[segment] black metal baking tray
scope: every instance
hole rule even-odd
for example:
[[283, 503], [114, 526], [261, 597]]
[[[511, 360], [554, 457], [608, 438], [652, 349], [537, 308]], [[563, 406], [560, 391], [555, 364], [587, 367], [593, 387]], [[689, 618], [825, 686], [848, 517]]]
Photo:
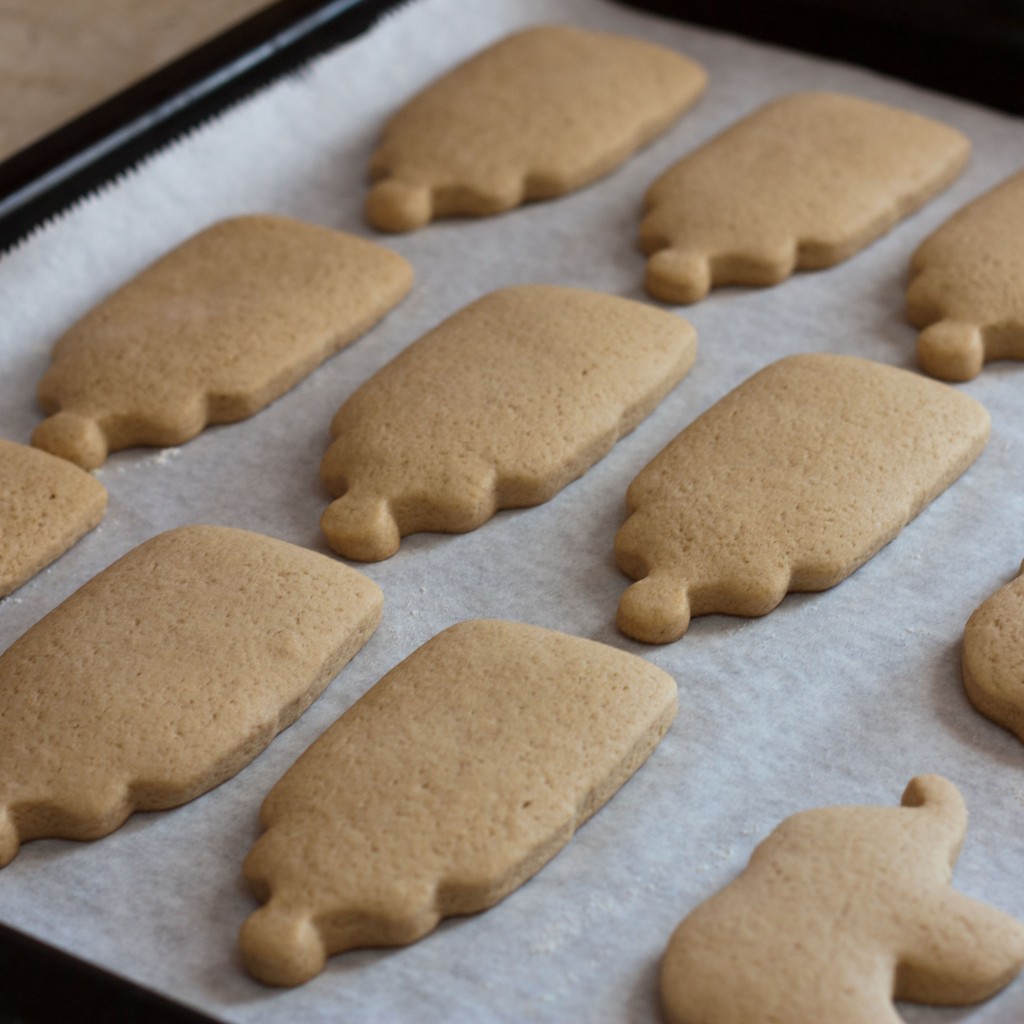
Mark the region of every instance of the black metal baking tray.
[[0, 925], [0, 1024], [124, 1024], [212, 1024], [211, 1018], [188, 1009], [125, 979], [119, 978], [5, 926]]
[[280, 0], [148, 76], [18, 152], [0, 163], [0, 252], [5, 251], [41, 223], [183, 133], [325, 51], [366, 31], [380, 16], [403, 0]]
[[[408, 0], [277, 0], [265, 9], [0, 163], [0, 252], [92, 190], [198, 124], [326, 50], [367, 30], [388, 10]], [[1018, 114], [1024, 113], [1024, 0], [777, 0], [769, 5], [754, 0], [617, 0], [630, 6], [833, 58], [856, 62], [954, 95]], [[66, 1024], [117, 1021], [153, 1024], [199, 1024], [210, 1019], [0, 924], [0, 1024]]]

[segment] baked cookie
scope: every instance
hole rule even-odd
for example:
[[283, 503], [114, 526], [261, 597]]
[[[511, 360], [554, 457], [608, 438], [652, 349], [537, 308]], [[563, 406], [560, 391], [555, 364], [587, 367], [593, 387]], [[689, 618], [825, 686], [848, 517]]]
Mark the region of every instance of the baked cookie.
[[375, 630], [381, 615], [382, 595], [375, 583], [337, 561], [287, 543], [235, 529], [197, 525], [165, 532], [141, 545], [88, 582], [0, 655], [0, 866], [13, 859], [21, 842], [44, 837], [94, 839], [116, 830], [133, 811], [168, 808], [189, 801], [233, 776], [307, 708]]
[[33, 448], [0, 439], [0, 597], [6, 596], [30, 579], [66, 551], [103, 519], [107, 505], [107, 493], [104, 487], [90, 475], [65, 461]]
[[918, 247], [911, 260], [913, 278], [907, 292], [907, 314], [911, 324], [922, 329], [917, 348], [919, 365], [927, 373], [947, 380], [962, 381], [977, 377], [986, 361], [1024, 358], [1024, 173], [1021, 171], [959, 211]]
[[712, 287], [732, 284], [765, 286], [781, 282], [798, 269], [821, 269], [848, 259], [951, 183], [966, 164], [971, 144], [959, 131], [911, 112], [848, 95], [810, 92], [788, 95], [762, 107], [668, 169], [649, 189], [639, 238], [648, 257], [646, 287], [652, 295], [667, 302], [688, 303], [702, 299]]
[[981, 1001], [1008, 984], [1024, 966], [1024, 927], [1007, 915], [951, 889], [952, 870], [966, 833], [967, 812], [957, 788], [939, 775], [923, 775], [910, 780], [899, 808], [837, 807], [805, 811], [787, 819], [755, 850], [744, 873], [700, 906], [681, 923], [669, 942], [661, 966], [661, 996], [669, 1024], [785, 1022], [789, 1024], [900, 1024], [892, 999], [959, 1005]]
[[974, 707], [987, 717], [1011, 731], [1024, 741], [1024, 574], [1014, 579], [979, 606], [969, 619], [964, 632], [962, 650], [962, 668], [965, 690]]
[[407, 231], [426, 225], [432, 218], [456, 215], [488, 216], [517, 206], [525, 201], [547, 199], [569, 192], [605, 175], [669, 127], [700, 96], [707, 76], [698, 64], [669, 49], [629, 37], [566, 26], [545, 25], [518, 32], [489, 47], [433, 83], [389, 119], [370, 164], [374, 183], [365, 210], [370, 223], [383, 231]]
[[420, 531], [467, 532], [483, 524], [500, 508], [531, 506], [546, 501], [580, 475], [646, 416], [690, 369], [696, 353], [695, 331], [678, 316], [632, 301], [585, 290], [535, 285], [498, 290], [471, 304], [414, 343], [354, 393], [335, 416], [330, 430], [335, 439], [322, 460], [321, 477], [336, 499], [325, 512], [321, 525], [331, 547], [345, 557], [366, 561], [385, 559], [397, 551], [401, 536]]
[[595, 642], [512, 622], [476, 620], [457, 624], [434, 637], [386, 675], [307, 750], [271, 791], [261, 810], [265, 831], [245, 862], [245, 876], [264, 905], [245, 922], [240, 941], [246, 967], [258, 980], [277, 985], [299, 985], [322, 970], [328, 955], [357, 947], [406, 945], [426, 935], [446, 916], [475, 913], [493, 905], [537, 872], [646, 760], [670, 725], [676, 710], [676, 687], [671, 677], [642, 659]]
[[980, 403], [946, 386], [906, 371], [850, 356], [814, 354], [786, 357], [755, 374], [682, 431], [633, 481], [626, 496], [631, 515], [619, 532], [614, 546], [619, 567], [637, 582], [626, 591], [619, 606], [618, 625], [627, 636], [650, 643], [670, 642], [685, 633], [691, 616], [717, 612], [757, 617], [771, 611], [789, 591], [820, 591], [838, 584], [891, 540], [900, 530], [971, 465], [989, 438], [990, 418]]
[[55, 344], [52, 364], [38, 385], [39, 404], [51, 416], [34, 431], [33, 444], [89, 469], [103, 464], [109, 451], [136, 445], [175, 445], [194, 437], [208, 424], [241, 420], [263, 408], [372, 326], [404, 296], [412, 284], [412, 269], [402, 257], [372, 242], [325, 228], [267, 214], [218, 222], [170, 252], [89, 312]]

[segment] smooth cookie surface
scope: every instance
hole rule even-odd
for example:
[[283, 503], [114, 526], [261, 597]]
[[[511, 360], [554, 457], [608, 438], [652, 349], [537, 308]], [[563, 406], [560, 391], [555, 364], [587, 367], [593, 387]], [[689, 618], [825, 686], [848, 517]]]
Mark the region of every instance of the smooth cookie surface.
[[638, 581], [623, 594], [618, 613], [619, 629], [636, 639], [657, 644], [676, 640], [686, 631], [691, 616], [717, 612], [749, 616], [766, 615], [791, 591], [820, 591], [836, 585], [895, 537], [900, 530], [971, 465], [989, 439], [990, 419], [982, 405], [951, 388], [903, 370], [849, 356], [816, 354], [786, 357], [755, 374], [687, 427], [642, 470], [627, 490], [629, 518], [616, 536], [615, 551], [620, 569]]
[[703, 91], [707, 77], [701, 66], [672, 50], [633, 38], [567, 26], [546, 25], [523, 30], [494, 44], [433, 83], [388, 120], [370, 166], [375, 183], [365, 207], [370, 224], [385, 231], [408, 231], [422, 226], [438, 216], [495, 214], [526, 202], [559, 196], [609, 172], [666, 129]]
[[34, 431], [33, 444], [89, 469], [103, 464], [109, 451], [136, 445], [174, 446], [196, 436], [207, 424], [237, 421], [254, 414], [303, 379], [325, 360], [364, 333], [405, 296], [412, 283], [412, 269], [402, 257], [381, 246], [341, 232], [276, 216], [255, 215], [218, 222], [170, 252], [90, 311], [55, 344], [52, 364], [39, 383], [38, 400], [49, 417]]
[[87, 473], [63, 460], [33, 448], [0, 439], [0, 597], [6, 596], [34, 576], [66, 551], [101, 521], [107, 508], [107, 493], [102, 484]]
[[673, 678], [640, 658], [589, 640], [510, 622], [470, 620], [439, 633], [379, 681], [305, 752], [268, 795], [260, 815], [266, 830], [245, 862], [245, 876], [265, 905], [247, 920], [240, 937], [247, 969], [260, 980], [277, 985], [301, 984], [322, 970], [328, 955], [356, 947], [406, 945], [429, 933], [444, 916], [475, 913], [493, 905], [538, 871], [643, 763], [670, 726], [677, 704]]
[[1024, 358], [1024, 170], [963, 208], [921, 244], [912, 257], [912, 280], [907, 292], [907, 313], [912, 325], [922, 329], [917, 348], [919, 365], [925, 372], [945, 380], [964, 381], [977, 376], [987, 361]]
[[305, 710], [372, 634], [381, 616], [380, 588], [359, 573], [324, 556], [260, 535], [225, 527], [192, 526], [166, 532], [137, 547], [77, 591], [0, 655], [0, 866], [13, 859], [21, 842], [44, 837], [95, 839], [116, 829], [133, 811], [168, 808], [191, 800], [234, 775]]
[[900, 1024], [893, 1000], [962, 1005], [983, 1000], [1010, 982], [1024, 965], [1024, 928], [1011, 917], [951, 889], [952, 870], [966, 833], [967, 812], [957, 788], [940, 776], [926, 775], [910, 780], [899, 808], [835, 807], [802, 812], [784, 821], [755, 851], [740, 877], [692, 912], [672, 935], [661, 964], [661, 994], [668, 1024], [765, 1024], [768, 1020], [793, 1024]]
[[809, 92], [789, 95], [765, 105], [668, 169], [649, 189], [646, 198], [648, 212], [641, 225], [640, 240], [648, 259], [646, 283], [649, 293], [667, 302], [688, 303], [702, 299], [712, 287], [723, 285], [769, 285], [781, 282], [797, 270], [829, 267], [853, 255], [952, 182], [968, 160], [970, 144], [960, 132], [923, 116], [849, 95]]
[[981, 604], [969, 619], [964, 631], [962, 650], [962, 667], [964, 684], [968, 697], [977, 710], [1024, 740], [1024, 576], [1020, 575]]
[[396, 553], [402, 536], [420, 531], [465, 532], [484, 524], [498, 509], [536, 505], [547, 500], [579, 476], [640, 422], [687, 372], [695, 359], [696, 338], [691, 326], [677, 316], [628, 300], [580, 289], [532, 285], [499, 290], [466, 307], [414, 343], [355, 392], [335, 416], [330, 429], [335, 439], [321, 463], [321, 477], [336, 499], [324, 513], [321, 524], [331, 548], [346, 557], [372, 562]]

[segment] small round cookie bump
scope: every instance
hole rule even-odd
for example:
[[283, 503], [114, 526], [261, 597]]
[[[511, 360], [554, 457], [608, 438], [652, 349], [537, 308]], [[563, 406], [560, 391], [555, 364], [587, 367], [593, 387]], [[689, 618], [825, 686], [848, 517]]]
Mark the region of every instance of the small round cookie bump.
[[37, 448], [88, 470], [99, 468], [108, 458], [108, 443], [106, 434], [98, 419], [92, 419], [79, 413], [62, 411], [53, 414], [37, 426], [32, 436], [32, 444]]
[[980, 605], [971, 616], [965, 627], [962, 648], [962, 668], [965, 690], [974, 707], [984, 715], [1012, 732], [1024, 742], [1024, 564], [1020, 574]]
[[768, 286], [782, 282], [796, 270], [830, 267], [852, 256], [951, 183], [967, 162], [971, 144], [955, 129], [914, 113], [853, 96], [819, 91], [791, 94], [766, 104], [669, 168], [650, 187], [646, 196], [647, 213], [640, 226], [640, 241], [648, 260], [646, 286], [651, 295], [670, 303], [695, 303], [713, 287], [724, 285]]
[[373, 188], [367, 199], [366, 214], [371, 224], [380, 230], [394, 233], [407, 232], [423, 227], [431, 221], [434, 212], [431, 189], [424, 185], [416, 185], [405, 182], [387, 180], [380, 183]]
[[492, 215], [526, 202], [560, 196], [607, 174], [663, 131], [697, 100], [707, 81], [701, 66], [668, 48], [625, 36], [560, 25], [540, 25], [513, 34], [482, 51], [428, 86], [388, 120], [371, 162], [372, 187], [364, 210], [370, 223], [382, 231], [401, 232], [420, 228], [436, 217]]
[[801, 812], [785, 820], [755, 850], [740, 876], [689, 914], [672, 935], [661, 962], [660, 989], [667, 1024], [764, 1024], [768, 1021], [805, 1024], [901, 1024], [893, 999], [958, 1006], [985, 1000], [1013, 980], [1024, 964], [1024, 927], [1010, 916], [952, 890], [950, 876], [966, 834], [967, 814], [963, 799], [951, 782], [935, 774], [912, 778], [898, 808], [832, 807]]

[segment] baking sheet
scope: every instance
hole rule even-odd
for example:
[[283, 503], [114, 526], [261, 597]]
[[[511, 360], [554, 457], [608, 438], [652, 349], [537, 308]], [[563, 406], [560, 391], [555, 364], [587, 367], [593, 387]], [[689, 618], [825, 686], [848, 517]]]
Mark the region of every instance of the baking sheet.
[[[993, 439], [975, 466], [880, 554], [835, 590], [792, 596], [766, 618], [698, 617], [678, 644], [652, 648], [627, 640], [613, 627], [617, 599], [627, 583], [610, 553], [631, 478], [684, 425], [755, 370], [787, 353], [835, 350], [912, 368], [915, 333], [901, 314], [910, 253], [950, 213], [1018, 168], [1024, 153], [1024, 122], [856, 69], [644, 15], [598, 0], [419, 0], [393, 13], [372, 32], [194, 133], [42, 230], [0, 262], [0, 436], [26, 442], [40, 417], [32, 396], [54, 339], [87, 308], [168, 248], [219, 217], [272, 210], [381, 239], [411, 260], [418, 276], [410, 297], [375, 330], [249, 422], [214, 428], [179, 449], [117, 452], [97, 474], [112, 495], [105, 523], [58, 562], [0, 604], [0, 648], [6, 646], [101, 568], [158, 531], [188, 522], [224, 522], [325, 551], [317, 521], [328, 499], [316, 476], [333, 411], [361, 382], [444, 316], [494, 288], [523, 281], [576, 285], [642, 299], [643, 258], [634, 243], [644, 187], [671, 161], [774, 95], [805, 88], [837, 89], [906, 106], [953, 124], [972, 137], [975, 156], [963, 177], [938, 199], [847, 264], [763, 290], [724, 289], [685, 311], [701, 338], [697, 365], [656, 412], [596, 466], [544, 507], [503, 513], [471, 535], [408, 537], [393, 559], [363, 568], [386, 592], [385, 618], [376, 635], [309, 711], [236, 778], [183, 809], [136, 816], [116, 834], [90, 845], [50, 840], [28, 844], [0, 875], [0, 920], [226, 1021], [656, 1021], [658, 957], [678, 920], [742, 869], [753, 846], [785, 816], [807, 807], [839, 803], [894, 803], [913, 774], [938, 770], [959, 784], [971, 809], [971, 830], [955, 875], [957, 887], [1024, 919], [1020, 741], [974, 713], [963, 696], [957, 665], [962, 626], [975, 606], [1014, 575], [1024, 553], [1024, 424], [1021, 364], [995, 364], [963, 388], [993, 413]], [[569, 631], [640, 654], [673, 674], [681, 688], [678, 720], [650, 761], [547, 867], [497, 908], [447, 923], [414, 947], [336, 956], [318, 979], [294, 991], [271, 991], [246, 978], [235, 948], [237, 930], [256, 904], [239, 876], [264, 794], [304, 748], [388, 669], [450, 623], [474, 616], [504, 617]], [[481, 221], [441, 222], [409, 236], [376, 237], [360, 217], [367, 161], [378, 127], [394, 106], [455, 61], [516, 28], [547, 19], [618, 30], [677, 47], [710, 71], [708, 94], [674, 129], [609, 178], [571, 196]], [[967, 1009], [901, 1008], [910, 1022], [1011, 1022], [1024, 1018], [1024, 981], [986, 1004]]]

